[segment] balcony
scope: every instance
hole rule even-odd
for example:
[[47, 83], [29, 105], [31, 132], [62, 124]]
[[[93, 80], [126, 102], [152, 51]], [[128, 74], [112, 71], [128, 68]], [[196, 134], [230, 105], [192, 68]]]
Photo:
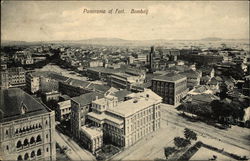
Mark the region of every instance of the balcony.
[[29, 143], [28, 145], [23, 145], [23, 149], [27, 149], [29, 147]]
[[19, 151], [23, 149], [24, 148], [22, 146], [18, 148], [16, 148], [18, 152]]

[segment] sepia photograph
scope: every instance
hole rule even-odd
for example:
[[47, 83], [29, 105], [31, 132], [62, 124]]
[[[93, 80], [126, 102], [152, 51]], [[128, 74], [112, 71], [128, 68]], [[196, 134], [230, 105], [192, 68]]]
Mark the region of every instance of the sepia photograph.
[[1, 13], [0, 124], [0, 160], [89, 161], [131, 161], [141, 160], [154, 161], [203, 161], [250, 160], [250, 41], [249, 12], [250, 0], [212, 1], [132, 1], [93, 1], [1, 0]]

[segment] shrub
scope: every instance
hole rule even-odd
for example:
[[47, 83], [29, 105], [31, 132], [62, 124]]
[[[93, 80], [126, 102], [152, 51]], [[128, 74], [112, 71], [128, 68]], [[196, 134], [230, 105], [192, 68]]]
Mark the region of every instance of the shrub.
[[181, 148], [185, 147], [190, 144], [191, 144], [190, 140], [188, 140], [184, 138], [179, 137], [175, 137], [174, 139], [174, 143], [177, 148]]
[[175, 152], [177, 150], [173, 147], [165, 147], [164, 150], [166, 158], [168, 158], [171, 154]]

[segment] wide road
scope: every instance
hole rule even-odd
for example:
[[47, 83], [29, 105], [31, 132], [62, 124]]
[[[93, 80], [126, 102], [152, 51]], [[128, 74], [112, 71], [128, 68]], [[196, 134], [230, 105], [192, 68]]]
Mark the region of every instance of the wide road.
[[179, 111], [175, 110], [173, 106], [162, 104], [161, 109], [161, 128], [155, 132], [149, 134], [132, 146], [126, 149], [122, 152], [113, 157], [112, 159], [117, 160], [153, 160], [157, 158], [165, 159], [164, 152], [164, 147], [174, 146], [173, 141], [174, 137], [179, 136], [184, 137], [183, 134], [184, 128], [189, 128], [195, 131], [198, 135], [198, 139], [206, 143], [221, 149], [224, 148], [226, 151], [243, 156], [245, 155], [249, 157], [250, 155], [248, 150], [249, 148], [249, 139], [246, 137], [249, 136], [249, 129], [238, 127], [234, 127], [230, 129], [226, 130], [221, 130], [214, 127], [201, 122], [190, 122], [178, 115]]
[[58, 146], [62, 147], [64, 146], [69, 147], [67, 148], [71, 150], [66, 150], [66, 155], [72, 160], [96, 160], [94, 156], [88, 151], [84, 149], [81, 148], [74, 140], [67, 136], [61, 133], [60, 131], [56, 130], [55, 134], [55, 138], [56, 142], [60, 145]]
[[161, 116], [162, 120], [169, 123], [173, 124], [177, 126], [190, 128], [191, 129], [203, 135], [206, 135], [212, 138], [217, 139], [221, 141], [244, 149], [249, 150], [250, 146], [250, 142], [249, 138], [250, 134], [250, 129], [234, 126], [233, 127], [226, 130], [222, 130], [215, 127], [202, 122], [192, 122], [188, 121], [184, 118], [178, 115], [179, 112], [173, 107], [170, 106], [165, 104], [162, 104], [161, 109], [162, 109]]

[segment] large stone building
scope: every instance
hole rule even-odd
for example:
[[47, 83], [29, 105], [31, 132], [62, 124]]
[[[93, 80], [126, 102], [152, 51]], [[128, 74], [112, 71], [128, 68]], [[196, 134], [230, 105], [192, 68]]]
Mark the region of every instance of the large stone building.
[[128, 94], [126, 97], [125, 101], [119, 102], [117, 97], [110, 95], [106, 95], [104, 98], [96, 100], [92, 102], [92, 112], [88, 113], [87, 116], [88, 120], [92, 126], [99, 127], [103, 130], [103, 134], [104, 142], [108, 143], [112, 143], [119, 146], [124, 147], [130, 146], [134, 144], [148, 134], [160, 128], [160, 104], [162, 101], [161, 97], [160, 97], [149, 89], [146, 89], [144, 92]]
[[99, 149], [103, 146], [103, 133], [101, 129], [97, 127], [91, 127], [83, 126], [82, 128], [81, 126], [80, 137], [81, 143], [85, 148], [89, 150], [93, 153]]
[[8, 70], [9, 82], [9, 86], [12, 87], [20, 87], [25, 86], [25, 74], [26, 70], [25, 72], [24, 68], [20, 67], [12, 67], [14, 68], [9, 68]]
[[96, 92], [91, 92], [89, 93], [83, 94], [79, 96], [71, 98], [71, 114], [70, 118], [71, 130], [72, 134], [75, 138], [80, 139], [80, 135], [81, 127], [85, 125], [86, 117], [87, 113], [90, 111], [91, 103], [95, 99], [103, 97], [103, 95]]
[[20, 89], [13, 88], [11, 89], [1, 90], [0, 123], [0, 159], [4, 160], [56, 160], [56, 153], [54, 137], [55, 127], [55, 121], [54, 112], [49, 110], [47, 107], [36, 100], [31, 96]]
[[181, 99], [185, 97], [188, 91], [187, 84], [187, 77], [183, 75], [177, 74], [172, 74], [171, 72], [171, 74], [156, 76], [156, 77], [152, 79], [152, 90], [157, 94], [163, 98], [163, 102], [167, 104], [170, 104], [175, 106], [180, 104]]
[[202, 75], [201, 71], [197, 71], [189, 70], [190, 71], [186, 71], [182, 73], [179, 73], [185, 75], [187, 78], [187, 86], [190, 90], [194, 88], [196, 86], [200, 85], [200, 80], [202, 76]]
[[71, 78], [64, 82], [59, 82], [59, 92], [62, 92], [60, 93], [65, 94], [71, 97], [75, 97], [80, 95], [94, 91], [100, 93], [104, 93], [109, 90], [110, 87], [106, 85], [95, 84], [91, 82], [87, 81], [72, 79]]
[[8, 68], [7, 70], [7, 67], [4, 63], [3, 66], [1, 64], [1, 75], [0, 80], [1, 78], [1, 89], [6, 89], [12, 87], [17, 87], [24, 88], [26, 84], [25, 83], [25, 70], [21, 67], [16, 67]]
[[127, 71], [123, 73], [119, 72], [111, 74], [110, 79], [109, 85], [116, 88], [131, 90], [132, 86], [139, 85], [139, 84], [143, 84], [145, 80], [146, 76], [145, 72], [142, 71], [138, 72], [140, 71], [127, 70]]

